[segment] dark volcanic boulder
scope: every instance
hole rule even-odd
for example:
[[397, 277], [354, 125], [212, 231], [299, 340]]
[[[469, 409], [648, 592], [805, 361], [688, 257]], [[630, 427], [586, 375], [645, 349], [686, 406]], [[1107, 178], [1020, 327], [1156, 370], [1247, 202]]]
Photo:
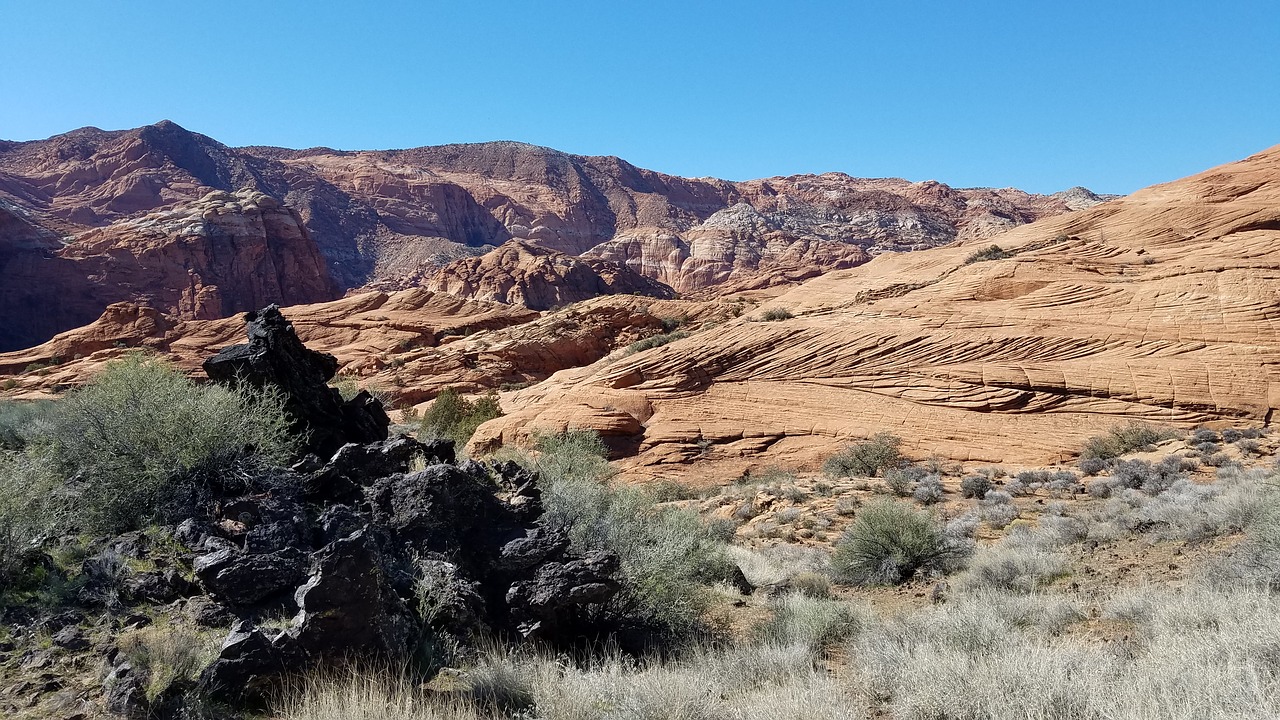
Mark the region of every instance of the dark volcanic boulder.
[[311, 350], [305, 347], [276, 305], [245, 314], [249, 344], [227, 347], [202, 365], [211, 381], [233, 386], [244, 381], [258, 388], [270, 386], [279, 389], [285, 395], [285, 406], [293, 421], [295, 431], [306, 438], [306, 448], [322, 457], [330, 457], [346, 443], [367, 443], [386, 440], [389, 419], [379, 401], [363, 391], [349, 401], [343, 402], [338, 391], [326, 385], [337, 371], [337, 360], [331, 355]]
[[296, 592], [295, 599], [300, 609], [286, 637], [314, 659], [337, 660], [349, 655], [402, 657], [417, 629], [408, 609], [387, 582], [381, 553], [369, 533], [360, 529], [346, 538], [335, 541], [318, 552], [310, 577]]
[[361, 445], [350, 443], [340, 448], [328, 462], [307, 477], [304, 486], [306, 495], [313, 500], [347, 502], [359, 498], [361, 487], [366, 486], [381, 478], [395, 474], [408, 472], [416, 460], [429, 464], [453, 464], [455, 460], [454, 442], [450, 440], [433, 440], [423, 443], [407, 436], [397, 436], [380, 442]]
[[200, 689], [210, 698], [224, 702], [241, 703], [259, 701], [266, 695], [287, 668], [287, 654], [276, 648], [266, 636], [249, 622], [241, 621], [230, 633], [224, 641], [217, 658], [202, 671], [199, 680]]
[[198, 557], [192, 566], [200, 583], [211, 596], [233, 605], [252, 605], [279, 593], [296, 588], [306, 576], [309, 561], [306, 553], [296, 548], [288, 548], [272, 553], [252, 554], [229, 548]]
[[517, 631], [526, 637], [537, 638], [562, 642], [572, 640], [579, 609], [585, 606], [607, 602], [621, 587], [612, 577], [618, 571], [619, 559], [615, 554], [604, 552], [589, 552], [580, 557], [562, 562], [549, 562], [541, 565], [532, 579], [513, 583], [508, 591], [506, 598], [511, 618]]
[[397, 541], [411, 543], [417, 548], [447, 554], [463, 547], [468, 572], [474, 572], [489, 564], [499, 548], [507, 541], [524, 533], [519, 517], [495, 495], [495, 487], [487, 477], [456, 466], [439, 464], [415, 473], [394, 475], [380, 480], [364, 491], [375, 524], [387, 530]]

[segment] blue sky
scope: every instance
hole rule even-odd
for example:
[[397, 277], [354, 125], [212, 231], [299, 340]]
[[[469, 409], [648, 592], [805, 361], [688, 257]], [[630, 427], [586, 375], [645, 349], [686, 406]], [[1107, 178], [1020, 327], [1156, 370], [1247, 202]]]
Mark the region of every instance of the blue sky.
[[1062, 2], [876, 2], [764, 1], [418, 2], [194, 2], [0, 0], [0, 139], [32, 140], [87, 125], [116, 130], [168, 119], [232, 145], [260, 144], [370, 149], [511, 138], [582, 154], [614, 154], [638, 165], [674, 174], [738, 179], [805, 172], [840, 171], [859, 176], [934, 179], [958, 186], [1013, 186], [1044, 193], [1079, 184], [1121, 194], [1246, 156], [1280, 142], [1280, 3], [1275, 0], [1201, 2], [1126, 0]]

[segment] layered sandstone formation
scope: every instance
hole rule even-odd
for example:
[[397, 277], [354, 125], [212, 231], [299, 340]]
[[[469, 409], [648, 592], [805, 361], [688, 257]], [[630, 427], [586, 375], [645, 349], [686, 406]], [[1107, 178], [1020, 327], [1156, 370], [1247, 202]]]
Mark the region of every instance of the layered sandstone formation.
[[[883, 254], [867, 264], [818, 277], [717, 328], [658, 348], [564, 373], [504, 398], [508, 416], [482, 426], [474, 442], [480, 448], [521, 441], [539, 428], [596, 427], [635, 450], [624, 463], [626, 477], [705, 477], [704, 459], [725, 479], [748, 467], [766, 464], [815, 464], [845, 441], [885, 430], [902, 435], [911, 454], [981, 462], [1044, 463], [1071, 458], [1084, 439], [1125, 418], [1187, 426], [1203, 422], [1268, 423], [1280, 400], [1280, 342], [1274, 328], [1280, 291], [1280, 147], [1253, 157], [1087, 210], [1026, 225], [993, 239], [1003, 252], [975, 255], [994, 241], [973, 239], [929, 251]], [[763, 321], [769, 308], [785, 309], [795, 317], [775, 322]]]
[[675, 296], [674, 291], [666, 285], [638, 274], [624, 264], [596, 259], [583, 259], [516, 239], [483, 256], [458, 260], [442, 268], [426, 280], [423, 287], [445, 293], [544, 310], [604, 295], [633, 294], [669, 299]]
[[[405, 408], [430, 401], [446, 386], [468, 393], [527, 386], [563, 370], [587, 366], [638, 341], [682, 326], [684, 333], [728, 319], [745, 307], [740, 303], [660, 300], [630, 294], [599, 297], [543, 314], [508, 304], [471, 300], [423, 289], [405, 291], [360, 293], [332, 302], [283, 308], [300, 338], [309, 346], [337, 356], [339, 377], [380, 394], [392, 407]], [[151, 308], [117, 302], [92, 324], [59, 335], [40, 346], [0, 355], [0, 396], [33, 398], [46, 397], [86, 382], [106, 363], [138, 349], [158, 353], [198, 377], [202, 360], [237, 341], [243, 332], [243, 318], [177, 321]]]
[[66, 329], [93, 322], [111, 303], [127, 301], [152, 307], [175, 318], [213, 319], [274, 302], [308, 302], [332, 299], [339, 292], [298, 214], [268, 195], [244, 189], [236, 193], [212, 191], [198, 199], [87, 231], [66, 242], [37, 234], [6, 236], [0, 256], [0, 306], [7, 321], [0, 328], [0, 349], [30, 346]]
[[[938, 183], [856, 179], [839, 173], [741, 182], [681, 178], [645, 170], [614, 157], [586, 157], [510, 142], [366, 152], [232, 148], [167, 121], [133, 130], [108, 132], [89, 127], [39, 142], [0, 142], [0, 315], [14, 320], [0, 331], [0, 351], [26, 347], [92, 321], [115, 301], [158, 308], [178, 321], [233, 314], [270, 303], [293, 304], [331, 300], [354, 288], [393, 290], [417, 286], [454, 260], [476, 256], [511, 241], [580, 256], [590, 269], [583, 282], [608, 290], [630, 286], [655, 294], [614, 264], [685, 293], [708, 294], [797, 281], [831, 269], [850, 267], [883, 250], [931, 247], [962, 237], [983, 236], [1096, 201], [1085, 191], [1042, 197], [1011, 190], [957, 190]], [[498, 298], [505, 282], [447, 270], [432, 286]], [[539, 296], [537, 304], [590, 296], [588, 288], [532, 288], [514, 294]]]

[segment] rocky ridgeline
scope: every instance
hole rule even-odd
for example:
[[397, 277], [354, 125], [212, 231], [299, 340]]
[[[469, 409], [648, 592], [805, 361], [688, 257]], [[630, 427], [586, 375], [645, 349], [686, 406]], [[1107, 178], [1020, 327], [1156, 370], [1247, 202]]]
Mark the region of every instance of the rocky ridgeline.
[[[258, 492], [216, 498], [207, 514], [191, 517], [165, 531], [180, 548], [176, 562], [191, 567], [195, 582], [174, 566], [128, 574], [123, 592], [131, 600], [181, 608], [197, 625], [231, 628], [216, 658], [200, 673], [196, 688], [181, 682], [148, 698], [144, 682], [121, 651], [108, 652], [107, 703], [111, 711], [134, 717], [177, 717], [190, 690], [235, 707], [259, 703], [288, 675], [342, 662], [396, 662], [424, 654], [424, 648], [466, 649], [478, 637], [528, 638], [562, 646], [588, 641], [611, 629], [601, 625], [599, 607], [617, 593], [617, 557], [607, 553], [574, 554], [563, 531], [545, 525], [536, 476], [514, 464], [490, 465], [456, 460], [452, 442], [387, 436], [387, 418], [378, 401], [363, 394], [345, 403], [325, 382], [333, 373], [333, 357], [306, 349], [275, 306], [246, 316], [250, 343], [225, 349], [204, 366], [214, 381], [276, 388], [284, 394], [298, 431], [307, 434], [309, 454], [291, 468], [276, 470], [249, 483]], [[109, 579], [111, 563], [145, 560], [157, 551], [155, 537], [137, 531], [107, 542], [107, 550], [85, 561], [85, 572]], [[285, 627], [263, 628], [263, 618], [292, 616]]]

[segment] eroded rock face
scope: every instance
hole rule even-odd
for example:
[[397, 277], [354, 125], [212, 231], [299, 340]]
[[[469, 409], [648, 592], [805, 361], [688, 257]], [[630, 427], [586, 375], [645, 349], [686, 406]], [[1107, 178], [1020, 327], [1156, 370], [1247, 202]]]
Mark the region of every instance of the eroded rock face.
[[881, 250], [931, 247], [960, 238], [978, 237], [1097, 201], [1085, 190], [1048, 198], [1009, 190], [955, 190], [939, 183], [857, 179], [834, 173], [739, 182], [679, 178], [638, 168], [617, 158], [578, 156], [519, 143], [485, 143], [391, 151], [341, 152], [325, 149], [231, 148], [168, 122], [115, 133], [88, 127], [42, 141], [0, 144], [0, 315], [12, 319], [0, 332], [0, 351], [35, 346], [58, 333], [90, 323], [116, 301], [150, 305], [175, 321], [222, 317], [273, 303], [292, 304], [337, 299], [345, 289], [370, 286], [389, 291], [419, 285], [443, 265], [515, 241], [583, 257], [563, 288], [528, 277], [504, 288], [502, 275], [486, 279], [469, 272], [448, 272], [439, 283], [479, 297], [511, 296], [536, 308], [599, 292], [661, 291], [660, 286], [638, 282], [633, 274], [691, 293], [725, 282], [743, 288], [786, 282], [862, 262]]
[[338, 391], [327, 384], [337, 371], [337, 358], [306, 348], [277, 307], [273, 305], [244, 316], [250, 343], [227, 348], [205, 362], [203, 367], [211, 380], [233, 386], [244, 382], [256, 387], [270, 387], [284, 393], [286, 410], [294, 420], [293, 428], [305, 441], [307, 449], [327, 458], [348, 442], [362, 443], [386, 440], [389, 419], [379, 402], [366, 392], [361, 392], [351, 399], [343, 402]]
[[329, 300], [338, 296], [338, 289], [328, 272], [323, 258], [298, 214], [267, 194], [247, 191], [234, 194], [213, 192], [161, 212], [142, 215], [83, 232], [72, 243], [49, 248], [29, 245], [0, 256], [0, 307], [10, 319], [0, 331], [0, 351], [37, 345], [59, 332], [94, 322], [112, 303], [142, 300], [173, 322], [180, 319], [214, 319], [277, 302], [292, 304]]
[[[710, 331], [560, 376], [507, 398], [506, 415], [481, 427], [472, 442], [491, 448], [565, 426], [627, 429], [621, 410], [644, 422], [621, 477], [637, 480], [682, 477], [691, 482], [725, 482], [746, 469], [770, 465], [816, 467], [842, 443], [887, 430], [903, 437], [905, 451], [917, 457], [939, 455], [965, 461], [1045, 464], [1072, 458], [1087, 438], [1129, 418], [1185, 426], [1214, 421], [1269, 423], [1276, 406], [1280, 347], [1270, 321], [1280, 283], [1280, 148], [1083, 211], [1022, 226], [994, 239], [1007, 257], [987, 261], [975, 253], [993, 244], [990, 238], [913, 253], [883, 255], [864, 265], [815, 278]], [[765, 317], [770, 308], [787, 311], [777, 321]]]
[[484, 256], [455, 261], [436, 272], [424, 285], [430, 289], [459, 296], [519, 305], [535, 310], [545, 310], [604, 295], [630, 294], [669, 299], [676, 295], [671, 288], [636, 272], [625, 264], [594, 258], [582, 259], [519, 240], [512, 240]]

